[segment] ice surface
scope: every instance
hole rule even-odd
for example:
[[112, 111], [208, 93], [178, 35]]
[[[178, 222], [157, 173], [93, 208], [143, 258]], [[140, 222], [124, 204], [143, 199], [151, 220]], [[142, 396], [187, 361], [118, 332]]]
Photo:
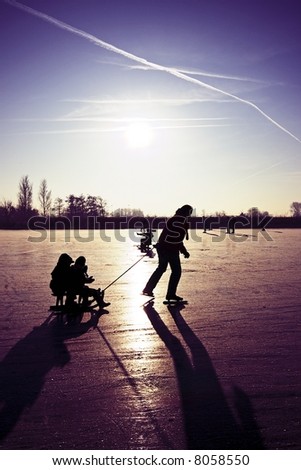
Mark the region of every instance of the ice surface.
[[78, 233], [61, 231], [51, 232], [0, 231], [1, 268], [0, 425], [1, 449], [301, 449], [300, 313], [301, 307], [301, 230], [289, 230], [261, 232], [242, 231], [233, 236], [217, 232], [194, 232], [186, 245], [192, 257], [182, 260], [183, 271], [178, 293], [190, 301], [183, 309], [169, 309], [163, 304], [169, 273], [165, 274], [155, 292], [156, 302], [144, 309], [140, 306], [146, 299], [139, 294], [156, 266], [157, 258], [144, 258], [106, 291], [106, 300], [111, 302], [108, 312], [100, 316], [86, 314], [80, 324], [62, 325], [47, 311], [54, 300], [49, 289], [50, 274], [60, 254], [65, 251], [75, 258], [80, 255], [86, 256], [90, 274], [96, 278], [95, 287], [105, 287], [137, 261], [142, 254], [136, 247], [140, 239], [127, 230], [99, 232], [85, 231]]

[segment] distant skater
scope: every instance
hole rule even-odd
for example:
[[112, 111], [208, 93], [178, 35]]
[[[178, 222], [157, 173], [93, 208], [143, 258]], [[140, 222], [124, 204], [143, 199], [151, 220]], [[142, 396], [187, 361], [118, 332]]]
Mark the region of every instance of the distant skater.
[[151, 276], [143, 290], [143, 294], [146, 295], [153, 296], [153, 291], [160, 280], [168, 265], [170, 265], [171, 271], [166, 296], [166, 301], [180, 301], [184, 299], [176, 294], [179, 281], [181, 277], [181, 271], [180, 252], [184, 255], [185, 258], [189, 258], [190, 255], [184, 245], [183, 240], [188, 238], [188, 224], [187, 219], [192, 213], [193, 208], [189, 205], [184, 205], [176, 211], [175, 215], [168, 220], [160, 236], [156, 247], [158, 254], [158, 267]]
[[84, 256], [81, 256], [76, 259], [75, 264], [71, 266], [70, 271], [70, 278], [69, 282], [67, 299], [66, 304], [71, 307], [77, 294], [82, 298], [84, 307], [89, 306], [89, 297], [93, 297], [93, 298], [97, 303], [98, 307], [101, 309], [110, 305], [110, 303], [104, 301], [104, 293], [99, 289], [94, 289], [87, 286], [86, 284], [91, 284], [95, 279], [87, 273], [88, 268], [86, 264], [86, 260]]
[[230, 217], [228, 221], [227, 232], [229, 234], [234, 234], [235, 232], [235, 225], [237, 221], [237, 218], [233, 216], [231, 217]]
[[210, 224], [210, 218], [209, 217], [205, 218], [205, 219], [203, 223], [203, 233], [207, 233], [208, 232], [206, 231], [211, 229]]
[[152, 242], [153, 234], [151, 229], [144, 230], [141, 234], [143, 237], [140, 242], [140, 249], [142, 253], [145, 253], [149, 251], [152, 244]]

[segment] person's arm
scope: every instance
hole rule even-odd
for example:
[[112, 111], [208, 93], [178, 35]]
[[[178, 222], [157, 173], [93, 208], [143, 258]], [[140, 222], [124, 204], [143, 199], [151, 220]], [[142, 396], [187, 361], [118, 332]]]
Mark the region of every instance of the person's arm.
[[189, 258], [190, 256], [190, 255], [183, 243], [182, 242], [179, 249], [180, 253], [182, 253], [183, 254], [185, 258]]

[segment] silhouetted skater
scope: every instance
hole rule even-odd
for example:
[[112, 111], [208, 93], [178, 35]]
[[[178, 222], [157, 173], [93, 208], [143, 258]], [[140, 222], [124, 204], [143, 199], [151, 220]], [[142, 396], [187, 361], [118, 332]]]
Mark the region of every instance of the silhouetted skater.
[[140, 250], [142, 253], [146, 253], [151, 249], [153, 234], [153, 230], [151, 229], [142, 229], [142, 230], [138, 235], [143, 237], [140, 242], [140, 247], [139, 245]]
[[187, 218], [191, 215], [193, 208], [189, 205], [184, 205], [176, 211], [175, 215], [168, 220], [160, 236], [156, 247], [159, 259], [157, 268], [151, 276], [143, 290], [143, 294], [152, 296], [154, 288], [155, 288], [169, 264], [171, 269], [171, 274], [169, 280], [167, 292], [166, 296], [166, 300], [171, 301], [179, 301], [184, 300], [176, 294], [177, 288], [181, 275], [181, 271], [180, 252], [187, 258], [190, 256], [183, 243], [184, 238], [188, 239], [188, 226]]
[[104, 293], [100, 289], [96, 289], [90, 288], [85, 284], [91, 284], [95, 280], [92, 276], [88, 276], [87, 272], [88, 268], [86, 264], [86, 260], [84, 256], [79, 256], [76, 260], [74, 264], [70, 269], [70, 283], [69, 281], [67, 300], [66, 305], [71, 307], [77, 294], [83, 299], [83, 306], [89, 306], [89, 297], [93, 297], [100, 309], [110, 305], [110, 303], [104, 302]]
[[206, 218], [205, 219], [203, 223], [203, 233], [206, 233], [208, 229], [209, 230], [211, 229], [210, 224], [210, 218], [208, 217]]
[[227, 233], [232, 234], [230, 233], [234, 234], [235, 232], [235, 223], [237, 222], [237, 218], [232, 216], [232, 217], [229, 218], [228, 222]]

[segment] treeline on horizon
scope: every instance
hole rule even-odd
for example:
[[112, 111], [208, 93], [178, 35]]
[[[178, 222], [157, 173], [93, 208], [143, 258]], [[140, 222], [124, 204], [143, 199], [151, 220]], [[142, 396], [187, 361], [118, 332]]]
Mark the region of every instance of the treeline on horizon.
[[[72, 194], [63, 199], [58, 197], [53, 201], [45, 179], [41, 181], [38, 194], [38, 198], [40, 206], [39, 210], [33, 207], [33, 187], [27, 175], [20, 179], [16, 206], [11, 201], [5, 200], [0, 204], [0, 229], [37, 229], [43, 227], [47, 229], [100, 228], [158, 228], [167, 217], [159, 216], [145, 216], [141, 209], [133, 208], [120, 208], [108, 213], [106, 200], [99, 196], [85, 195], [76, 196]], [[252, 227], [256, 228], [269, 227], [292, 227], [301, 228], [301, 202], [293, 202], [290, 207], [291, 216], [274, 217], [267, 211], [261, 211], [256, 207], [250, 208], [247, 212], [236, 215], [228, 215], [223, 211], [199, 217], [195, 216], [191, 218], [191, 226], [196, 229], [211, 225], [215, 228], [227, 227], [230, 219], [235, 218], [237, 226], [247, 228]]]

